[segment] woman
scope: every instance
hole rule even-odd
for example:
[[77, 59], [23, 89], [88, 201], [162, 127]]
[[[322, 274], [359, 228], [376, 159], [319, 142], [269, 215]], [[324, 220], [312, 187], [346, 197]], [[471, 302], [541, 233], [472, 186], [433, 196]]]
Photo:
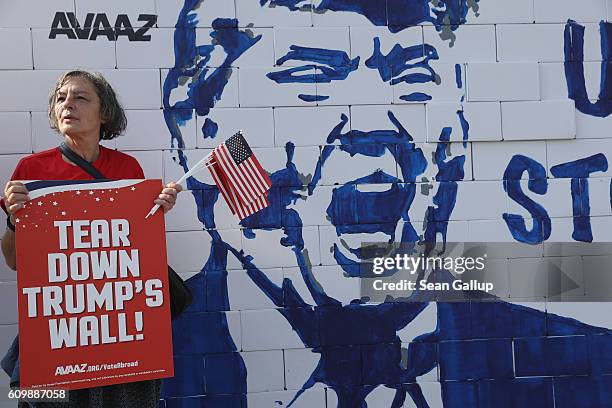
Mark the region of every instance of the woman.
[[[99, 145], [100, 140], [109, 140], [115, 138], [125, 130], [127, 123], [124, 112], [112, 88], [101, 75], [82, 71], [70, 71], [60, 77], [49, 98], [49, 119], [52, 127], [63, 135], [64, 143], [72, 150], [91, 163], [108, 179], [144, 179], [143, 169], [132, 156]], [[15, 222], [15, 214], [29, 199], [27, 190], [23, 183], [14, 180], [86, 180], [94, 178], [65, 157], [57, 147], [23, 158], [18, 164], [4, 191], [4, 202], [7, 214], [7, 229], [2, 239], [2, 249], [6, 262], [12, 269], [16, 269], [15, 240], [14, 226]], [[70, 402], [66, 404], [42, 404], [42, 406], [75, 407], [157, 407], [159, 402], [160, 380], [146, 381], [80, 390], [70, 392]], [[159, 204], [166, 213], [174, 206], [177, 194], [181, 191], [181, 186], [174, 183], [168, 183], [153, 203]]]

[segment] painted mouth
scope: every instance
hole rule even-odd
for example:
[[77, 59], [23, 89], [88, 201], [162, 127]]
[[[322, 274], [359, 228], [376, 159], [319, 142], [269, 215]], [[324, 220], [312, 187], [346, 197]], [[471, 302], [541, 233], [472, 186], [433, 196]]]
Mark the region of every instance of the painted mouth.
[[391, 252], [393, 248], [393, 239], [387, 234], [380, 232], [375, 233], [370, 233], [365, 236], [362, 234], [341, 234], [339, 238], [340, 246], [346, 251], [354, 256], [356, 260], [363, 260], [371, 258], [373, 256], [382, 256]]

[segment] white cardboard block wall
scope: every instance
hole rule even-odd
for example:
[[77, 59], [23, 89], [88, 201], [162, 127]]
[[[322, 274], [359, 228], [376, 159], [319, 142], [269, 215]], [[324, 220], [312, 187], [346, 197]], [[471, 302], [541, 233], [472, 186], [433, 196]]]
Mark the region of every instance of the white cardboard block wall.
[[3, 57], [0, 61], [0, 69], [33, 69], [31, 31], [26, 28], [17, 28], [13, 29], [5, 28], [0, 28], [0, 53]]
[[569, 17], [580, 23], [593, 22], [599, 22], [606, 13], [606, 7], [605, 0], [586, 0], [579, 2], [575, 2], [571, 0], [534, 0], [534, 14], [536, 23], [565, 23]]
[[[570, 178], [553, 179], [550, 167], [602, 153], [612, 161], [612, 117], [599, 118], [576, 111], [568, 95], [564, 66], [564, 28], [569, 17], [585, 25], [586, 91], [592, 100], [599, 96], [601, 81], [599, 22], [612, 12], [612, 0], [480, 0], [477, 17], [470, 11], [466, 24], [455, 31], [456, 39], [445, 39], [428, 23], [392, 33], [385, 27], [376, 27], [358, 13], [297, 11], [252, 0], [207, 0], [188, 13], [197, 19], [196, 46], [214, 44], [211, 26], [216, 18], [235, 19], [252, 37], [262, 35], [261, 39], [229, 67], [221, 68], [229, 80], [222, 97], [206, 116], [195, 116], [180, 126], [190, 166], [234, 132], [242, 128], [261, 163], [270, 173], [287, 168], [286, 142], [296, 144], [293, 160], [304, 184], [310, 182], [330, 131], [348, 116], [342, 134], [396, 129], [387, 114], [392, 111], [428, 162], [425, 172], [417, 178], [416, 195], [408, 213], [418, 235], [423, 235], [423, 216], [444, 184], [435, 180], [439, 168], [432, 159], [443, 127], [452, 128], [447, 160], [465, 155], [464, 178], [458, 182], [458, 198], [448, 226], [447, 241], [514, 241], [501, 214], [520, 214], [531, 229], [531, 214], [504, 192], [503, 174], [511, 158], [520, 153], [542, 164], [549, 178], [546, 194], [531, 193], [525, 172], [519, 185], [527, 196], [544, 207], [551, 218], [552, 232], [547, 243], [516, 250], [490, 262], [496, 272], [498, 293], [518, 298], [540, 294], [529, 279], [543, 279], [543, 256], [551, 258], [576, 281], [584, 282], [586, 292], [573, 291], [576, 301], [586, 294], [602, 295], [599, 272], [609, 269], [610, 259], [593, 246], [578, 247], [567, 253], [553, 241], [572, 241], [574, 226]], [[147, 177], [175, 181], [185, 172], [177, 163], [162, 109], [162, 87], [175, 56], [174, 35], [183, 0], [139, 0], [135, 1], [53, 0], [26, 2], [0, 0], [0, 91], [0, 127], [5, 133], [0, 151], [0, 182], [5, 183], [22, 155], [56, 146], [61, 138], [49, 128], [46, 114], [48, 93], [61, 72], [78, 66], [102, 72], [115, 88], [128, 113], [128, 134], [104, 145], [129, 152], [140, 161]], [[305, 347], [287, 321], [242, 268], [240, 261], [228, 256], [228, 293], [231, 310], [226, 315], [230, 333], [247, 366], [248, 406], [260, 407], [289, 402], [314, 370], [320, 356]], [[344, 152], [336, 147], [323, 168], [322, 177], [312, 195], [298, 186], [289, 188], [303, 196], [287, 208], [297, 210], [305, 227], [302, 231], [314, 277], [329, 295], [346, 304], [360, 296], [358, 279], [348, 279], [330, 250], [334, 244], [356, 246], [362, 237], [339, 235], [326, 214], [334, 189], [379, 170], [401, 179], [401, 173], [390, 152], [379, 158]], [[219, 196], [214, 206], [215, 225], [225, 242], [253, 257], [253, 262], [277, 286], [287, 277], [308, 304], [315, 304], [303, 280], [293, 249], [280, 244], [287, 233], [280, 228], [255, 230], [251, 240]], [[195, 198], [211, 194], [199, 190], [182, 193], [175, 210], [166, 217], [169, 263], [186, 276], [200, 271], [210, 255], [211, 236], [198, 219]], [[136, 28], [139, 14], [158, 14], [157, 27], [150, 29], [151, 41], [135, 42], [121, 35], [115, 42], [101, 36], [96, 40], [69, 40], [64, 34], [49, 40], [49, 28], [57, 11], [74, 12], [82, 25], [88, 13], [105, 13], [111, 25], [119, 14], [127, 14]], [[394, 48], [434, 46], [440, 58], [429, 61], [440, 83], [392, 85], [382, 80], [380, 72], [365, 65], [374, 52], [375, 37], [380, 40], [380, 52], [386, 57]], [[325, 82], [320, 68], [299, 72], [317, 79], [310, 83], [277, 84], [266, 75], [313, 62], [292, 59], [275, 66], [293, 45], [336, 50], [360, 62], [344, 81]], [[612, 210], [610, 206], [610, 171], [591, 173], [589, 187], [591, 224], [595, 241], [612, 241]], [[0, 345], [7, 345], [16, 329], [14, 272], [0, 268], [0, 290], [6, 306], [0, 314]], [[598, 326], [610, 327], [610, 319], [600, 313], [600, 305], [587, 303], [563, 304], [541, 302], [534, 307]], [[420, 335], [437, 329], [437, 307], [434, 303], [398, 334], [404, 348]], [[319, 384], [298, 398], [294, 406], [315, 408], [337, 405], [334, 391]], [[418, 379], [430, 406], [442, 407], [437, 368]], [[396, 391], [380, 386], [366, 398], [370, 406], [389, 406]], [[181, 86], [172, 92], [169, 103], [185, 100], [193, 79], [181, 78]], [[226, 60], [221, 48], [216, 46], [208, 66], [215, 70]], [[469, 124], [469, 138], [465, 148], [458, 112], [463, 112]], [[207, 118], [219, 125], [216, 138], [203, 137]], [[392, 186], [363, 183], [355, 187], [360, 191], [384, 191]], [[205, 170], [195, 179], [213, 186], [211, 177]], [[432, 99], [409, 101], [416, 91], [429, 95]], [[398, 235], [406, 220], [395, 225]]]
[[[194, 10], [189, 10], [187, 14], [196, 16], [198, 22], [197, 27], [212, 27], [213, 20], [220, 18], [232, 19], [236, 18], [236, 13], [233, 1], [221, 0], [207, 0], [204, 5], [200, 2], [200, 7]], [[184, 1], [180, 0], [155, 0], [158, 17], [157, 27], [170, 28], [177, 26], [178, 17], [183, 8]]]
[[30, 2], [22, 2], [10, 0], [0, 0], [0, 7], [1, 12], [0, 17], [0, 27], [27, 28], [49, 28], [57, 11], [71, 12], [75, 12], [75, 4], [73, 0], [38, 0]]

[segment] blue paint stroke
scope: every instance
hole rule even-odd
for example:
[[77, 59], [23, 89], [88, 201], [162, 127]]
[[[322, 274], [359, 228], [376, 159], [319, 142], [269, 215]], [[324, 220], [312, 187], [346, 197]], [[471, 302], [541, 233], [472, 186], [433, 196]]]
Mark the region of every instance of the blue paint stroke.
[[[301, 61], [312, 62], [308, 64], [283, 70], [268, 73], [267, 77], [279, 84], [292, 83], [331, 83], [332, 81], [345, 80], [350, 73], [358, 69], [359, 62], [360, 58], [350, 59], [346, 52], [339, 50], [303, 47], [295, 45], [291, 45], [290, 50], [287, 54], [277, 60], [277, 65], [281, 66], [288, 61]], [[302, 100], [309, 102], [319, 101], [328, 99], [330, 96], [320, 95], [301, 95], [297, 96]], [[298, 75], [293, 74], [304, 71], [312, 71], [312, 74]]]
[[585, 27], [569, 19], [564, 32], [565, 43], [564, 47], [565, 59], [564, 66], [569, 98], [574, 100], [576, 109], [585, 114], [603, 118], [612, 114], [612, 64], [610, 60], [612, 56], [612, 23], [602, 21], [600, 25], [601, 47], [601, 75], [600, 90], [597, 101], [593, 103], [589, 100], [586, 85], [584, 67], [584, 33]]
[[[397, 43], [386, 56], [381, 51], [380, 37], [375, 37], [373, 54], [365, 63], [368, 68], [377, 69], [382, 80], [388, 82], [392, 85], [403, 83], [411, 84], [436, 82], [438, 77], [434, 70], [429, 64], [430, 60], [435, 60], [439, 59], [438, 53], [434, 47], [428, 44], [421, 45], [421, 44], [404, 47]], [[410, 73], [402, 75], [405, 71], [419, 69], [426, 70], [430, 74], [418, 73]], [[426, 100], [427, 95], [423, 93], [422, 100]], [[408, 62], [416, 60], [418, 62]]]
[[307, 102], [316, 102], [323, 101], [329, 99], [329, 96], [321, 95], [315, 95], [299, 94], [298, 97], [300, 99]]
[[267, 3], [270, 8], [279, 6], [283, 7], [287, 7], [290, 11], [306, 11], [311, 12], [312, 8], [310, 4], [306, 5], [302, 5], [298, 6], [298, 4], [304, 2], [301, 0], [260, 0], [260, 5], [264, 7]]
[[[430, 243], [435, 243], [439, 233], [445, 248], [448, 225], [449, 220], [456, 203], [458, 188], [457, 181], [464, 180], [464, 175], [465, 155], [459, 155], [447, 161], [447, 152], [448, 144], [452, 132], [452, 128], [446, 126], [441, 132], [434, 156], [434, 163], [438, 168], [438, 172], [435, 177], [436, 181], [440, 182], [436, 193], [433, 198], [433, 206], [428, 206], [425, 216], [426, 224], [424, 236], [424, 241]], [[466, 132], [463, 137], [468, 137]]]
[[[291, 45], [290, 50], [287, 54], [277, 60], [277, 65], [282, 65], [288, 61], [306, 61], [315, 63], [306, 66], [320, 70], [323, 74], [318, 74], [317, 82], [322, 83], [329, 83], [335, 80], [343, 80], [347, 78], [349, 74], [358, 68], [360, 57], [351, 60], [345, 51], [337, 50], [303, 47], [295, 45]], [[268, 74], [269, 78], [279, 82], [276, 79], [278, 72]]]
[[590, 219], [589, 186], [588, 179], [590, 175], [595, 172], [604, 172], [608, 170], [608, 163], [605, 155], [600, 153], [589, 157], [565, 163], [551, 167], [551, 171], [552, 175], [558, 178], [571, 178], [571, 188], [573, 215], [573, 228], [572, 238], [577, 241], [588, 242], [592, 242], [593, 238], [592, 233]]
[[[214, 30], [209, 34], [215, 45], [195, 46], [195, 25], [198, 21], [189, 14], [190, 9], [182, 9], [179, 20], [184, 16], [185, 20], [183, 26], [188, 23], [193, 26], [175, 31], [175, 68], [171, 69], [165, 79], [163, 89], [163, 100], [164, 112], [180, 109], [195, 109], [198, 116], [206, 116], [215, 103], [220, 100], [221, 95], [227, 85], [232, 72], [229, 68], [236, 59], [260, 40], [262, 35], [251, 37], [247, 32], [236, 29], [225, 28], [228, 23], [227, 19], [215, 19], [212, 24]], [[172, 90], [178, 88], [181, 78], [191, 78], [188, 88], [186, 100], [170, 104], [169, 98]], [[212, 53], [217, 46], [227, 55], [219, 68], [206, 68], [206, 63], [210, 60]], [[180, 119], [179, 124], [191, 118], [190, 115]], [[172, 128], [172, 119], [166, 123]], [[177, 136], [173, 132], [173, 139]]]
[[520, 179], [525, 171], [529, 174], [528, 189], [537, 194], [543, 195], [547, 192], [548, 184], [546, 178], [546, 170], [540, 163], [526, 156], [520, 155], [514, 155], [508, 164], [504, 173], [504, 189], [510, 198], [526, 209], [530, 214], [533, 221], [533, 227], [531, 231], [527, 230], [525, 220], [521, 215], [515, 214], [504, 213], [503, 217], [512, 235], [517, 241], [532, 244], [537, 244], [549, 239], [551, 232], [551, 221], [546, 210], [542, 206], [531, 199], [523, 193], [520, 183]]
[[[266, 75], [268, 78], [279, 84], [292, 83], [316, 83], [316, 78], [314, 69], [314, 65], [304, 65], [306, 66], [294, 67], [280, 71], [271, 72]], [[308, 71], [312, 73], [301, 75], [293, 75], [304, 71]]]
[[206, 118], [204, 123], [202, 127], [202, 133], [204, 138], [211, 138], [211, 139], [216, 137], [218, 130], [218, 124], [209, 118]]
[[459, 118], [460, 123], [462, 131], [462, 135], [463, 145], [464, 148], [467, 148], [467, 142], [469, 138], [469, 132], [470, 126], [468, 121], [466, 120], [465, 115], [463, 110], [460, 110], [456, 112]]
[[461, 65], [459, 64], [455, 64], [455, 75], [456, 85], [458, 89], [461, 89], [463, 87], [462, 80], [462, 72]]
[[311, 9], [316, 13], [330, 12], [352, 12], [365, 16], [374, 26], [386, 26], [392, 32], [398, 32], [408, 27], [430, 22], [434, 24], [439, 32], [444, 26], [448, 26], [451, 30], [455, 30], [466, 21], [466, 17], [470, 7], [467, 0], [438, 0], [438, 6], [434, 8], [432, 13], [429, 0], [322, 0], [318, 6], [312, 8], [300, 4], [304, 0], [260, 0], [260, 5], [271, 7], [285, 7], [293, 11], [302, 10], [307, 11]]
[[404, 101], [413, 102], [422, 102], [431, 100], [433, 98], [429, 95], [421, 92], [415, 92], [407, 95], [400, 95], [399, 98], [400, 99]]

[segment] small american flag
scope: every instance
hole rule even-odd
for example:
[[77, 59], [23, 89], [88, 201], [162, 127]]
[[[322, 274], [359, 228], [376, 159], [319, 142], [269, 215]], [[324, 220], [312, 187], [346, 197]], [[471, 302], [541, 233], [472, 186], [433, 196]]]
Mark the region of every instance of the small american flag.
[[211, 154], [212, 158], [208, 167], [217, 185], [233, 214], [237, 215], [241, 220], [254, 213], [267, 207], [269, 203], [267, 193], [271, 185], [271, 181], [248, 145], [242, 134], [239, 132], [232, 136], [224, 143], [214, 149]]

